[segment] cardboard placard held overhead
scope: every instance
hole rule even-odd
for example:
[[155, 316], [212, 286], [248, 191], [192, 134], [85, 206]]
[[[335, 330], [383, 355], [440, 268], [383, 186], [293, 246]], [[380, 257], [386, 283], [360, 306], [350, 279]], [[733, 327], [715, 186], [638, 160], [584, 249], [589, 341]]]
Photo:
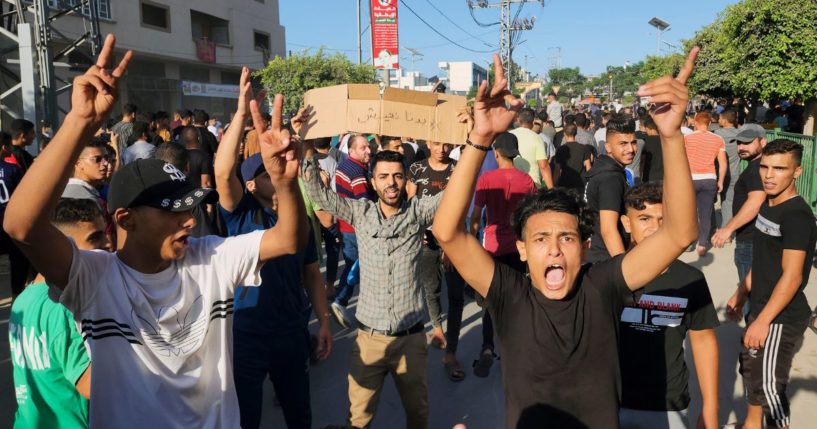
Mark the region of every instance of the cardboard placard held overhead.
[[438, 141], [446, 143], [463, 144], [467, 136], [466, 124], [458, 123], [457, 115], [462, 108], [466, 106], [466, 97], [393, 88], [385, 88], [381, 97], [378, 84], [347, 84], [310, 90], [304, 95], [304, 104], [310, 116], [301, 131], [301, 137], [307, 139], [327, 137], [349, 132], [411, 137], [417, 139]]

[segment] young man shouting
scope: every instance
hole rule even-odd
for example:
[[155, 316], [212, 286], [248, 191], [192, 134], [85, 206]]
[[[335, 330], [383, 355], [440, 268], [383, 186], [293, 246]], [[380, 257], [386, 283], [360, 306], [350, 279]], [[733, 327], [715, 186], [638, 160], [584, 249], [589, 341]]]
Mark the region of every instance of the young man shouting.
[[727, 311], [731, 319], [737, 321], [742, 317], [744, 304], [749, 297], [749, 312], [740, 359], [740, 367], [749, 406], [746, 419], [742, 427], [746, 429], [761, 429], [763, 417], [768, 428], [788, 428], [790, 423], [790, 408], [786, 390], [793, 358], [801, 342], [812, 311], [802, 290], [807, 286], [817, 235], [815, 218], [808, 203], [797, 193], [795, 181], [801, 174], [802, 145], [785, 139], [779, 139], [768, 143], [763, 149], [759, 167], [759, 172], [767, 198], [760, 208], [755, 224], [751, 269], [727, 304]]
[[118, 82], [133, 55], [128, 51], [116, 69], [108, 71], [116, 40], [109, 34], [95, 65], [73, 81], [72, 109], [55, 137], [22, 180], [6, 211], [4, 227], [46, 279], [52, 292], [73, 314], [83, 334], [94, 368], [90, 391], [95, 400], [90, 412], [91, 427], [239, 427], [239, 415], [232, 373], [232, 343], [231, 320], [234, 290], [239, 285], [260, 285], [259, 270], [265, 261], [282, 255], [293, 254], [307, 243], [306, 213], [297, 183], [298, 157], [286, 130], [280, 128], [282, 96], [275, 97], [273, 127], [266, 131], [256, 102], [251, 106], [262, 149], [265, 166], [277, 190], [279, 222], [273, 228], [227, 239], [213, 236], [197, 239], [189, 237], [195, 222], [190, 210], [215, 196], [211, 191], [194, 187], [176, 167], [159, 160], [139, 160], [120, 169], [112, 178], [108, 208], [117, 226], [117, 252], [82, 251], [49, 221], [79, 153], [116, 104]]
[[[688, 407], [690, 400], [688, 388], [688, 371], [684, 356], [684, 339], [689, 337], [703, 400], [703, 409], [698, 421], [698, 428], [718, 428], [718, 345], [714, 329], [719, 323], [706, 280], [701, 271], [676, 259], [660, 276], [636, 291], [622, 312], [619, 325], [622, 390], [620, 421], [622, 429], [649, 429], [661, 427], [675, 429], [688, 429]], [[625, 196], [625, 214], [620, 218], [624, 228], [631, 236], [631, 245], [636, 246], [658, 231], [662, 224], [664, 215], [661, 183], [649, 182], [628, 190]]]
[[456, 268], [477, 293], [485, 297], [500, 340], [506, 403], [505, 428], [618, 428], [619, 364], [616, 327], [627, 297], [662, 273], [697, 236], [693, 190], [680, 129], [688, 99], [686, 81], [693, 69], [697, 52], [694, 48], [677, 78], [666, 76], [641, 87], [638, 94], [662, 105], [654, 114], [664, 146], [666, 169], [664, 226], [627, 254], [593, 265], [582, 266], [582, 257], [592, 233], [593, 213], [576, 195], [557, 188], [539, 193], [525, 200], [513, 215], [519, 255], [527, 263], [529, 278], [495, 260], [465, 228], [463, 222], [485, 152], [496, 135], [507, 129], [521, 105], [507, 90], [507, 84], [499, 57], [494, 57], [496, 81], [489, 93], [486, 81], [479, 86], [474, 109], [475, 126], [434, 219], [433, 232]]

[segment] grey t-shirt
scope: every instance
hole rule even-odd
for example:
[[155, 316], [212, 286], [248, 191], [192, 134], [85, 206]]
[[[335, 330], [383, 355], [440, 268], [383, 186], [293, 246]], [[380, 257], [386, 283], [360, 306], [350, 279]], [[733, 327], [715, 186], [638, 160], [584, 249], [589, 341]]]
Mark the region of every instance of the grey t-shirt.
[[562, 117], [562, 108], [561, 104], [556, 101], [553, 101], [547, 105], [547, 112], [549, 119], [553, 121], [555, 128], [559, 128], [563, 126]]
[[736, 128], [721, 128], [713, 132], [718, 136], [722, 137], [725, 143], [725, 150], [727, 155], [729, 167], [729, 172], [727, 184], [728, 187], [734, 187], [735, 184], [740, 173], [740, 159], [738, 155], [738, 151], [736, 139], [738, 132]]

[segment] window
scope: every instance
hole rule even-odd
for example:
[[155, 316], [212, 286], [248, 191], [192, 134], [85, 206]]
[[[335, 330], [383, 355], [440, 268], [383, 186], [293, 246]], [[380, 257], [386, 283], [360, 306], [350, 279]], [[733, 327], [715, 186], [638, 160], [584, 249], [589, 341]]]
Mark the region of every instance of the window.
[[[96, 1], [98, 17], [105, 20], [112, 20], [111, 7], [111, 0], [98, 0]], [[49, 7], [56, 9], [67, 9], [81, 3], [81, 0], [48, 0]], [[82, 7], [82, 14], [86, 16], [90, 14], [88, 6], [86, 5]], [[29, 0], [28, 3], [32, 2]]]
[[170, 20], [169, 7], [164, 5], [143, 1], [140, 6], [141, 20], [142, 26], [159, 30], [170, 31]]
[[254, 32], [254, 46], [256, 50], [266, 51], [269, 52], [270, 48], [270, 35], [256, 30]]
[[230, 45], [229, 30], [229, 21], [211, 15], [196, 11], [191, 9], [190, 13], [191, 19], [191, 25], [192, 37], [197, 40], [205, 38], [219, 45]]

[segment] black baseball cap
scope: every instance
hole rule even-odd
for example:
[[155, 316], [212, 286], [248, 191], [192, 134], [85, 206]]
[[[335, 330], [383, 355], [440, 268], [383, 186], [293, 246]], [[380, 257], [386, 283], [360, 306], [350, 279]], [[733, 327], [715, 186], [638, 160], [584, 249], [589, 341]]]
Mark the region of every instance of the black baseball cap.
[[503, 132], [497, 136], [493, 144], [494, 149], [498, 151], [504, 158], [512, 159], [519, 156], [517, 136], [509, 132]]
[[109, 189], [108, 210], [112, 215], [118, 208], [128, 208], [140, 206], [149, 206], [175, 212], [179, 212], [191, 210], [202, 202], [215, 203], [219, 197], [213, 189], [199, 188], [190, 183], [182, 172], [172, 164], [156, 159], [140, 159], [124, 166], [113, 175]]

